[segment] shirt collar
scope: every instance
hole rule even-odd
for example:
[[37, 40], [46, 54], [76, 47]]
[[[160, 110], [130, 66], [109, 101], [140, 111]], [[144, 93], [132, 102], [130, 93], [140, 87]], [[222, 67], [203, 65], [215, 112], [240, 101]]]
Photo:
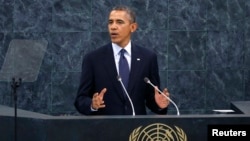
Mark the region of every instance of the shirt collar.
[[[113, 49], [114, 55], [119, 55], [119, 53], [122, 48], [123, 47], [121, 47], [118, 45], [114, 43], [112, 43], [112, 47]], [[129, 42], [124, 48], [127, 52], [128, 55], [131, 56], [131, 41], [129, 41]]]

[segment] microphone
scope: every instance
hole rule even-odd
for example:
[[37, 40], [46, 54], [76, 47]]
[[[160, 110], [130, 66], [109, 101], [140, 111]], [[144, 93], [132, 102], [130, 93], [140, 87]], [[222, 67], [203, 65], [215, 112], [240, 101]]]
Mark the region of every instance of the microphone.
[[152, 84], [150, 80], [146, 77], [145, 76], [144, 81], [152, 86], [152, 87], [156, 88], [159, 93], [160, 93], [172, 103], [175, 107], [177, 111], [177, 115], [179, 116], [180, 115], [179, 110], [177, 106], [174, 101], [173, 101], [161, 91], [154, 85]]
[[125, 93], [129, 100], [130, 104], [132, 108], [133, 116], [135, 116], [135, 113], [134, 106], [130, 97], [124, 85], [120, 76], [117, 76], [118, 81], [120, 82]]

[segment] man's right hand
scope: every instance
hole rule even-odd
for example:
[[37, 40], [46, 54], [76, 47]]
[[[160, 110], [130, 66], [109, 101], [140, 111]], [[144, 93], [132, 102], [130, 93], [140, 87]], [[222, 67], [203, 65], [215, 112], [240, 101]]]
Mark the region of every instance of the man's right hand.
[[105, 104], [103, 100], [104, 94], [106, 93], [107, 89], [105, 88], [103, 88], [99, 94], [98, 92], [93, 95], [91, 107], [95, 110], [97, 110], [101, 108], [105, 108]]

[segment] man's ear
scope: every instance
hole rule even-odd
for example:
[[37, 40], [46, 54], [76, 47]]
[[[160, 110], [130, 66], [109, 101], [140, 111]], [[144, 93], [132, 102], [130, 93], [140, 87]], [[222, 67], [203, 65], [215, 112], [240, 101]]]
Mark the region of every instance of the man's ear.
[[130, 27], [131, 27], [131, 32], [135, 32], [138, 27], [138, 24], [136, 23], [132, 23]]

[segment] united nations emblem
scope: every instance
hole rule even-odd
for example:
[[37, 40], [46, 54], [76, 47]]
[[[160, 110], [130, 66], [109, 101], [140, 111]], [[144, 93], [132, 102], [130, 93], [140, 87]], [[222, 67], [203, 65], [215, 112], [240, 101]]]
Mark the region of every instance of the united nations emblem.
[[184, 131], [180, 128], [176, 126], [174, 126], [174, 129], [167, 125], [160, 123], [154, 123], [156, 124], [151, 124], [147, 126], [144, 128], [141, 126], [133, 130], [129, 137], [129, 141], [187, 141], [187, 137]]

